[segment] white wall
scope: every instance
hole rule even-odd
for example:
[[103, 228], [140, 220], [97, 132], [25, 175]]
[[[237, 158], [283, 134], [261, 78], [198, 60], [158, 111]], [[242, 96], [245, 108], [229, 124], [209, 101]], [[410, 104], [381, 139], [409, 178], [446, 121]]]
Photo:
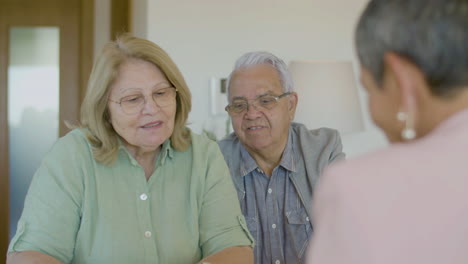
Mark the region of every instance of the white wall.
[[110, 34], [111, 4], [110, 0], [95, 0], [94, 3], [94, 57], [95, 59], [105, 44], [110, 41]]
[[[223, 133], [226, 116], [212, 116], [210, 112], [210, 77], [226, 77], [231, 71], [234, 61], [245, 52], [256, 50], [270, 51], [283, 59], [287, 63], [292, 60], [304, 59], [311, 60], [350, 60], [355, 64], [356, 74], [358, 70], [353, 46], [353, 32], [356, 21], [367, 0], [223, 0], [161, 0], [147, 2], [147, 37], [164, 48], [172, 57], [184, 75], [193, 95], [193, 109], [189, 118], [193, 130], [200, 133], [203, 128], [215, 130], [219, 136]], [[350, 157], [382, 146], [386, 144], [382, 136], [371, 123], [367, 114], [365, 94], [360, 90], [366, 127], [366, 132], [343, 136], [344, 149]], [[307, 99], [299, 98], [303, 103]]]
[[131, 22], [130, 29], [133, 35], [142, 38], [147, 38], [147, 28], [148, 26], [147, 21], [147, 17], [148, 13], [147, 12], [148, 0], [131, 0]]

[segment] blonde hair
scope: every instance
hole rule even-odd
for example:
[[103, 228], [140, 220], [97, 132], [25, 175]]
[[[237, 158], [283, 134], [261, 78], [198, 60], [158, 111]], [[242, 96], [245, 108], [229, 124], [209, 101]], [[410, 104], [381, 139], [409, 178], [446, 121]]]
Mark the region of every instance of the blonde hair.
[[170, 138], [172, 147], [178, 151], [185, 151], [191, 143], [190, 131], [186, 127], [186, 123], [191, 107], [191, 95], [186, 83], [181, 73], [175, 64], [169, 56], [161, 47], [150, 41], [134, 37], [128, 34], [120, 35], [116, 40], [106, 44], [94, 64], [90, 77], [85, 97], [81, 107], [81, 121], [80, 127], [85, 129], [87, 138], [93, 147], [93, 154], [95, 159], [99, 162], [109, 165], [117, 159], [119, 145], [118, 140], [118, 135], [113, 128], [110, 122], [110, 117], [108, 107], [108, 103], [110, 92], [110, 86], [117, 77], [120, 66], [129, 59], [133, 58], [147, 61], [154, 64], [164, 73], [171, 84], [178, 90], [176, 98], [177, 106], [173, 133]]

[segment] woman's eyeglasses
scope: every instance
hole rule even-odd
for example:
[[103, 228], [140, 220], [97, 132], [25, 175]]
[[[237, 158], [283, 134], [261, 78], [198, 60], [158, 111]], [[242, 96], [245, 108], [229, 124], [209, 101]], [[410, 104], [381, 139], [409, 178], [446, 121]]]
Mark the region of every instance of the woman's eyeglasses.
[[[134, 94], [132, 95], [126, 96], [117, 101], [109, 99], [109, 101], [119, 104], [124, 112], [127, 114], [135, 114], [141, 111], [147, 103], [146, 98], [143, 94]], [[152, 98], [154, 102], [157, 106], [162, 107], [169, 106], [175, 102], [174, 98], [176, 97], [176, 93], [178, 90], [174, 87], [166, 87], [168, 88], [159, 89], [152, 93]]]

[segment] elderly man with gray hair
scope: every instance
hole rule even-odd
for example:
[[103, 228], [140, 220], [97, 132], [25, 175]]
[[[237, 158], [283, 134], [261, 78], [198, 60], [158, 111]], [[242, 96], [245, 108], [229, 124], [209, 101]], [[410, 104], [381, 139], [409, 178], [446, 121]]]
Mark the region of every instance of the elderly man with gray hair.
[[293, 84], [285, 63], [271, 53], [263, 52], [251, 52], [239, 57], [227, 82], [227, 90], [229, 105], [225, 108], [231, 118], [234, 132], [219, 142], [220, 147], [230, 170], [232, 178], [236, 187], [242, 211], [246, 219], [248, 228], [256, 241], [255, 253], [255, 263], [295, 264], [304, 262], [304, 251], [313, 232], [313, 224], [311, 220], [310, 204], [315, 185], [324, 168], [333, 162], [344, 158], [340, 137], [337, 131], [327, 128], [310, 130], [301, 124], [292, 122], [298, 101], [298, 96], [293, 90]]

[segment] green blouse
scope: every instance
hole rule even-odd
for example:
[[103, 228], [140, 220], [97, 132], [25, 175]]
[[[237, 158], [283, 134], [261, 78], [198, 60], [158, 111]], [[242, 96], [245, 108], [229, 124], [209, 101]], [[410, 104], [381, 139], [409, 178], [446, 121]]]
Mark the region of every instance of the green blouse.
[[179, 152], [171, 148], [169, 139], [164, 143], [156, 163], [154, 172], [148, 181], [142, 168], [121, 144], [117, 161], [110, 167], [94, 160], [91, 147], [82, 130], [73, 130], [57, 142], [46, 156], [33, 178], [25, 203], [24, 211], [18, 223], [18, 229], [9, 246], [9, 252], [32, 250], [42, 252], [66, 263], [126, 263], [195, 263], [201, 259], [227, 247], [247, 245], [253, 246], [253, 241], [246, 227], [227, 166], [216, 143], [206, 138], [192, 133], [192, 144], [185, 152]]

